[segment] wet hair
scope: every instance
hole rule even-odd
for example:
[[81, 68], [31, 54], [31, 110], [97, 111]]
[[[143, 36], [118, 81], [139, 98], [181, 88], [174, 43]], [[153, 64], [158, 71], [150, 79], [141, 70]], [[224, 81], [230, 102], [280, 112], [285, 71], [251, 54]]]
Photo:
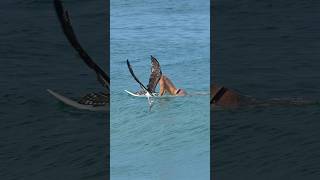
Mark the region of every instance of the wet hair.
[[181, 93], [185, 95], [186, 93], [184, 90], [179, 88], [178, 90], [177, 88], [176, 95], [181, 94]]

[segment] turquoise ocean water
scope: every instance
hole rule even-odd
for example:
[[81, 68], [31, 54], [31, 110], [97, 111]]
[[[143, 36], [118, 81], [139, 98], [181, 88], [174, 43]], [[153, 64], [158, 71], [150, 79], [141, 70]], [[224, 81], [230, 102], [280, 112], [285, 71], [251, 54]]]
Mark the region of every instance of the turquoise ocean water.
[[[111, 179], [209, 179], [209, 161], [210, 157], [209, 118], [210, 46], [210, 13], [208, 0], [194, 1], [167, 1], [111, 1], [111, 30], [110, 34], [111, 58], [110, 66], [111, 74], [111, 102], [110, 113], [111, 119], [110, 123], [111, 131], [111, 156], [110, 163]], [[136, 91], [140, 88], [130, 75], [126, 65], [126, 59], [130, 60], [136, 74], [143, 83], [147, 84], [150, 72], [150, 55], [155, 56], [160, 62], [163, 74], [167, 75], [178, 88], [184, 88], [190, 95], [185, 97], [171, 97], [154, 99], [153, 107], [150, 112], [146, 98], [135, 98], [126, 94], [124, 90]]]

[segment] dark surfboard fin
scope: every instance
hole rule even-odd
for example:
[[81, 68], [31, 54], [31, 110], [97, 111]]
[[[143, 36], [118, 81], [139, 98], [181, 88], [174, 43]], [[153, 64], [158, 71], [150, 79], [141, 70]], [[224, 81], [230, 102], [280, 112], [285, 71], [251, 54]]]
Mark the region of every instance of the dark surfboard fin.
[[148, 90], [153, 93], [155, 92], [155, 89], [161, 77], [162, 73], [159, 62], [158, 61], [158, 60], [151, 55], [151, 73], [149, 78], [149, 82], [147, 86]]
[[127, 60], [127, 64], [130, 74], [132, 75], [136, 82], [138, 82], [141, 88], [146, 91], [149, 92], [150, 95], [153, 96], [152, 94], [153, 93], [149, 91], [148, 88], [145, 87], [135, 75], [133, 71], [132, 67], [128, 59]]
[[100, 68], [86, 52], [82, 47], [77, 39], [72, 26], [71, 23], [68, 12], [63, 6], [61, 0], [54, 0], [54, 4], [57, 15], [64, 33], [72, 47], [77, 51], [79, 55], [83, 60], [89, 68], [93, 69], [97, 75], [97, 78], [100, 83], [109, 91], [110, 87], [110, 79], [108, 75]]

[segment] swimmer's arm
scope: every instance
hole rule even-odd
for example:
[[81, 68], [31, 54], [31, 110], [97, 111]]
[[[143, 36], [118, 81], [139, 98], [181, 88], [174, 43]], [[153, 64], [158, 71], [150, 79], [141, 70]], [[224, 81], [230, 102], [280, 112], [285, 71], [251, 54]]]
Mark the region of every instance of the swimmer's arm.
[[160, 96], [162, 96], [165, 92], [165, 91], [162, 85], [160, 85], [159, 97]]

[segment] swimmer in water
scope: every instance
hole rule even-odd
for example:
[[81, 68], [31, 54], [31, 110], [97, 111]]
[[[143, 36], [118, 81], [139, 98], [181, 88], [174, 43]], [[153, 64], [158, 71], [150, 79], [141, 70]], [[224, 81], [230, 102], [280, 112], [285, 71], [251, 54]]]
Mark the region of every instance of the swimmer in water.
[[228, 107], [235, 107], [246, 104], [252, 103], [256, 101], [254, 98], [242, 95], [238, 92], [234, 90], [226, 88], [226, 87], [223, 86], [213, 85], [211, 87], [211, 95], [213, 95], [213, 96], [210, 103], [214, 105]]
[[318, 104], [318, 102], [299, 98], [291, 98], [287, 99], [279, 98], [274, 98], [266, 100], [257, 99], [252, 97], [243, 95], [236, 91], [225, 87], [224, 86], [212, 85], [211, 88], [211, 95], [212, 95], [210, 104], [214, 106], [225, 107], [229, 108], [229, 107], [233, 108], [238, 107], [252, 106], [253, 107], [259, 107], [264, 106], [262, 107], [271, 106], [292, 106], [311, 105]]
[[160, 89], [159, 94], [161, 96], [165, 94], [166, 92], [170, 94], [170, 95], [181, 96], [185, 96], [187, 94], [185, 90], [178, 88], [176, 88], [172, 82], [167, 76], [163, 75], [162, 75], [159, 82]]
[[[149, 85], [148, 83], [147, 88], [148, 92], [153, 93], [155, 93], [156, 86], [159, 84], [160, 87], [159, 96], [163, 96], [166, 93], [176, 96], [184, 96], [187, 94], [185, 90], [178, 88], [176, 88], [176, 87], [173, 83], [167, 76], [163, 75], [161, 70], [160, 65], [158, 61], [155, 57], [151, 56], [151, 72], [149, 80]], [[143, 89], [137, 92], [135, 93], [137, 94], [144, 94], [147, 92]]]

